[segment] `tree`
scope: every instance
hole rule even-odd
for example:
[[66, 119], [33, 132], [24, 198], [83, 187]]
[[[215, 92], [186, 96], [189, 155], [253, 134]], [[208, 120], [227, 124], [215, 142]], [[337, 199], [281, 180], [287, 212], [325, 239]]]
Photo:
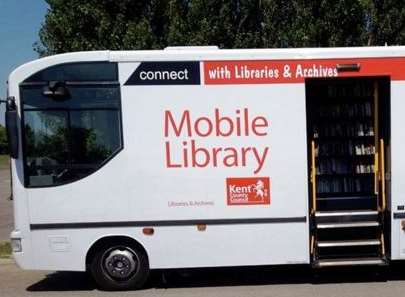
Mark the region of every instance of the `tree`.
[[6, 154], [8, 150], [8, 145], [7, 141], [6, 130], [4, 126], [0, 125], [0, 154]]
[[365, 42], [369, 45], [384, 45], [386, 44], [393, 45], [405, 44], [405, 6], [403, 0], [364, 0], [363, 4], [366, 9], [367, 30], [366, 31]]
[[40, 42], [35, 44], [35, 49], [41, 56], [71, 51], [109, 49], [113, 50], [158, 49], [171, 45], [217, 45], [222, 48], [302, 47], [355, 46], [368, 45], [399, 44], [405, 42], [405, 6], [402, 0], [293, 0], [289, 1], [281, 0], [119, 0], [46, 0], [50, 6], [39, 34]]

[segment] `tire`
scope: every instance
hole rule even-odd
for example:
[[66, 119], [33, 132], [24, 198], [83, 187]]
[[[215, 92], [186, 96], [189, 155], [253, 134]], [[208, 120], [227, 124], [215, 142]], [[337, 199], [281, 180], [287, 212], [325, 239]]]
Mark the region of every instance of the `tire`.
[[92, 260], [90, 268], [91, 273], [95, 281], [100, 288], [106, 290], [119, 290], [140, 289], [144, 285], [148, 278], [149, 274], [149, 263], [148, 258], [144, 250], [128, 242], [121, 242], [113, 244], [106, 244], [97, 250]]

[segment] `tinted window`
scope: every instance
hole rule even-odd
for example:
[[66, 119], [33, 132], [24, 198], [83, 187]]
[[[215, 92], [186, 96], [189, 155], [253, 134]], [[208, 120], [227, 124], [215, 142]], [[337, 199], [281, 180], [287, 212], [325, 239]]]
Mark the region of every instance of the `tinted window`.
[[106, 110], [88, 110], [84, 111], [72, 111], [70, 114], [70, 130], [72, 142], [71, 149], [71, 162], [74, 164], [79, 164], [86, 165], [90, 168], [97, 166], [119, 149], [121, 145], [121, 140], [119, 136], [120, 126], [120, 120], [118, 111]]
[[26, 82], [60, 81], [117, 81], [117, 63], [101, 62], [94, 62], [92, 63], [78, 63], [64, 64], [53, 66], [36, 73], [24, 81]]
[[67, 166], [68, 154], [68, 116], [67, 112], [55, 111], [33, 111], [25, 113], [25, 139], [26, 145], [25, 149], [26, 153], [26, 175], [29, 177], [28, 184], [37, 186], [46, 185], [50, 185], [58, 182], [58, 177]]
[[69, 183], [87, 176], [102, 166], [122, 148], [120, 97], [119, 85], [115, 83], [110, 84], [90, 85], [67, 85], [69, 97], [58, 100], [42, 95], [43, 86], [21, 85], [21, 92], [23, 105], [25, 178], [26, 187], [54, 186]]
[[23, 86], [21, 90], [24, 107], [26, 109], [56, 109], [76, 109], [80, 108], [84, 109], [91, 108], [119, 108], [120, 101], [119, 98], [119, 90], [118, 86], [104, 85], [95, 86], [68, 86], [69, 97], [65, 100], [55, 100], [51, 98], [43, 96], [43, 88], [39, 86]]

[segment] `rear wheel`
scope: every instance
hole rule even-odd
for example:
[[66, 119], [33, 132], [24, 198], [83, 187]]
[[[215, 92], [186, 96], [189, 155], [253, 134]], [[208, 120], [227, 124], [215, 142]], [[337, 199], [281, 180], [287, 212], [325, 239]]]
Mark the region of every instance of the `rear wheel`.
[[111, 290], [117, 290], [138, 289], [142, 287], [146, 281], [149, 275], [149, 264], [147, 256], [143, 249], [129, 243], [122, 242], [118, 244], [110, 244], [102, 246], [96, 253], [91, 264], [91, 272], [96, 282], [102, 289]]

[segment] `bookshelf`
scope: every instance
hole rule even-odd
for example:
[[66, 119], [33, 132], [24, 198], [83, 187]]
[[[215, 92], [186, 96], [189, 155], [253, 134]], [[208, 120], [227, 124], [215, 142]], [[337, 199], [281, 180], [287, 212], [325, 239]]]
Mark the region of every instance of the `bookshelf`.
[[334, 197], [354, 196], [358, 197], [374, 195], [376, 140], [378, 136], [376, 131], [374, 89], [373, 82], [367, 81], [362, 81], [320, 85], [310, 96], [312, 104], [311, 111], [311, 124], [309, 128], [310, 136], [315, 142], [316, 188], [316, 196], [321, 198]]

